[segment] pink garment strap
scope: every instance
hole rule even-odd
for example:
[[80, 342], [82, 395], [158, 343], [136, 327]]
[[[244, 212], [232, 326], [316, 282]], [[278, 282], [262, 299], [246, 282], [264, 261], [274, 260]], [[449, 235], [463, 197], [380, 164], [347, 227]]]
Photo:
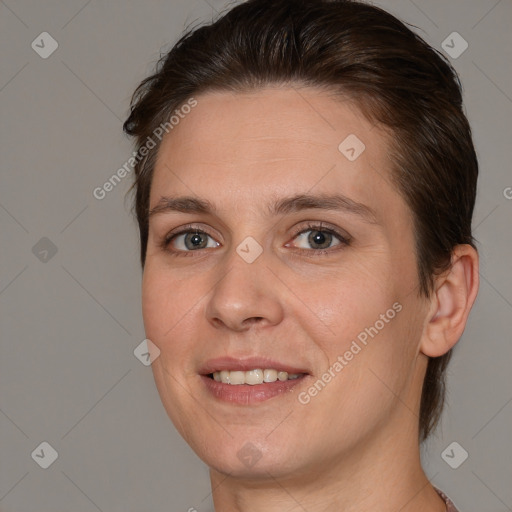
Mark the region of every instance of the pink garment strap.
[[458, 511], [453, 503], [447, 495], [442, 491], [441, 490], [434, 487], [435, 489], [444, 501], [445, 501], [446, 505], [446, 512], [458, 512]]

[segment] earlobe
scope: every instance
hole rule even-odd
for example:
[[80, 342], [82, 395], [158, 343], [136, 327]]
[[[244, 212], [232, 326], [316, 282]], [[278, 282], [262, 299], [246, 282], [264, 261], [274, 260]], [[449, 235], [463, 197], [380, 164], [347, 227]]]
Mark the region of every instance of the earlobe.
[[453, 250], [450, 269], [436, 278], [434, 291], [431, 298], [431, 303], [420, 346], [420, 351], [430, 357], [439, 357], [448, 352], [459, 340], [465, 328], [468, 316], [476, 298], [479, 286], [478, 259], [478, 253], [472, 246], [466, 244], [458, 246]]

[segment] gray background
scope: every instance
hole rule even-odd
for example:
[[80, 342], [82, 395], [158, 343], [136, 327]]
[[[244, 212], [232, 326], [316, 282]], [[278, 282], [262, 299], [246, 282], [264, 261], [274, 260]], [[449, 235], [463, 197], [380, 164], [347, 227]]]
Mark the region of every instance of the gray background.
[[[130, 175], [101, 201], [91, 195], [130, 157], [132, 147], [120, 131], [134, 87], [151, 71], [161, 49], [169, 48], [189, 23], [210, 19], [224, 4], [215, 0], [129, 1], [72, 0], [68, 1], [0, 0], [0, 43], [1, 173], [0, 206], [1, 245], [0, 300], [2, 344], [0, 374], [0, 508], [1, 512], [113, 511], [204, 511], [212, 509], [207, 469], [176, 433], [160, 402], [149, 367], [144, 366], [132, 353], [144, 338], [140, 309], [140, 270], [138, 262], [138, 236], [125, 194], [132, 180]], [[511, 461], [512, 392], [511, 371], [512, 266], [510, 229], [512, 217], [512, 181], [510, 166], [512, 95], [510, 75], [512, 2], [493, 0], [388, 0], [377, 3], [419, 28], [419, 33], [438, 49], [451, 32], [459, 31], [470, 47], [453, 62], [463, 81], [468, 116], [472, 124], [481, 167], [480, 187], [474, 225], [481, 252], [481, 286], [479, 298], [449, 370], [449, 400], [440, 429], [425, 448], [424, 460], [428, 476], [451, 496], [462, 512], [494, 512], [512, 510]], [[47, 469], [42, 469], [30, 455], [45, 440], [58, 452], [58, 459]], [[440, 455], [455, 440], [470, 456], [458, 469], [452, 469]], [[58, 42], [58, 49], [45, 60], [30, 46], [44, 30]], [[463, 453], [457, 446], [455, 460]]]

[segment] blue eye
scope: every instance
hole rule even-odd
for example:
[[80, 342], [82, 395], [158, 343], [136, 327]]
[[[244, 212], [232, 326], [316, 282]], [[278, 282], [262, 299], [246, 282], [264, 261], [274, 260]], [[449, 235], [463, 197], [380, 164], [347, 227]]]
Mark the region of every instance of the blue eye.
[[351, 238], [348, 234], [344, 235], [332, 228], [327, 228], [322, 225], [315, 225], [309, 224], [306, 229], [298, 232], [293, 239], [293, 247], [304, 250], [316, 255], [331, 252], [329, 251], [339, 249], [350, 244]]
[[298, 235], [295, 239], [302, 243], [309, 245], [309, 247], [299, 246], [297, 247], [303, 248], [322, 249], [326, 249], [341, 244], [340, 239], [336, 237], [333, 233], [323, 230], [307, 230]]
[[[286, 247], [293, 247], [302, 251], [306, 251], [311, 254], [318, 255], [330, 252], [343, 247], [349, 245], [351, 239], [349, 235], [344, 235], [331, 228], [327, 228], [321, 225], [307, 225], [307, 229], [303, 229], [295, 235], [290, 243], [286, 244]], [[176, 233], [170, 233], [162, 242], [162, 248], [176, 255], [191, 255], [191, 253], [203, 249], [209, 249], [219, 247], [221, 244], [210, 235], [204, 231], [192, 226], [184, 226], [182, 230]]]
[[173, 249], [179, 251], [192, 251], [200, 249], [218, 247], [220, 244], [214, 240], [211, 236], [204, 232], [205, 231], [195, 230], [190, 230], [177, 233], [166, 239], [165, 244], [166, 246], [173, 244]]

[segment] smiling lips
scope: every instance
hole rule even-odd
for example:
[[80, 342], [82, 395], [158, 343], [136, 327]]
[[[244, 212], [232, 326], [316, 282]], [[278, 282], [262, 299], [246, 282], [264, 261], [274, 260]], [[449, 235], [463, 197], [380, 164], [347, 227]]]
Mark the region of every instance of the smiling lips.
[[302, 374], [297, 373], [293, 374], [288, 374], [288, 372], [275, 370], [275, 369], [255, 369], [247, 371], [228, 371], [226, 370], [215, 372], [211, 375], [216, 382], [221, 382], [225, 384], [240, 385], [246, 384], [251, 385], [256, 385], [264, 383], [270, 383], [280, 381], [293, 380], [299, 378]]
[[208, 391], [216, 398], [226, 402], [246, 405], [267, 400], [290, 390], [309, 374], [305, 369], [280, 363], [264, 358], [237, 359], [228, 357], [208, 361], [200, 372], [203, 381]]

